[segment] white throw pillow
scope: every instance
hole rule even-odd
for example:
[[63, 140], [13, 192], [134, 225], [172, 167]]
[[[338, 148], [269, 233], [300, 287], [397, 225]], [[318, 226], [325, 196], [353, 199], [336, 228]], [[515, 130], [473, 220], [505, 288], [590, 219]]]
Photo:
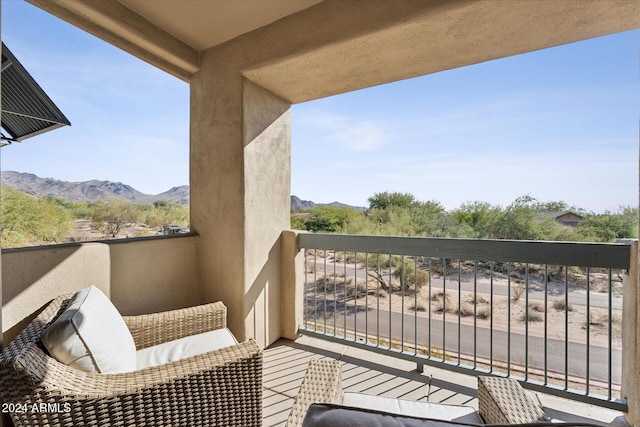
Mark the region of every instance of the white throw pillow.
[[137, 351], [137, 370], [155, 366], [161, 365], [208, 352], [237, 344], [237, 340], [228, 328], [222, 328], [182, 338], [146, 348]]
[[444, 404], [439, 403], [408, 401], [407, 400], [350, 392], [345, 392], [343, 398], [342, 405], [350, 407], [380, 411], [400, 415], [441, 420], [475, 424], [483, 424], [483, 421], [477, 412], [473, 407]]
[[116, 308], [101, 290], [95, 286], [91, 286], [76, 293], [63, 313], [50, 325], [42, 332], [41, 339], [51, 356], [60, 362], [83, 371], [98, 373], [113, 374], [130, 372], [136, 370], [136, 348], [133, 338], [122, 317]]

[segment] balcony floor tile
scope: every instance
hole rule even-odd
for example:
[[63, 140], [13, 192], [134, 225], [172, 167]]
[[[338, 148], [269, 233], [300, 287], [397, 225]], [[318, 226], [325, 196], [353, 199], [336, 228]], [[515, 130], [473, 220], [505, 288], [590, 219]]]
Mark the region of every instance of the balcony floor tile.
[[[284, 425], [302, 381], [309, 360], [313, 358], [325, 358], [340, 359], [343, 363], [343, 390], [352, 391], [418, 401], [427, 401], [450, 404], [467, 405], [477, 408], [477, 398], [476, 377], [425, 366], [423, 374], [419, 374], [414, 363], [343, 345], [303, 336], [295, 341], [279, 340], [264, 351], [264, 388], [263, 403], [264, 427], [274, 427]], [[565, 399], [537, 393], [547, 414], [560, 421], [593, 422], [605, 425], [620, 426], [625, 425], [621, 413]]]

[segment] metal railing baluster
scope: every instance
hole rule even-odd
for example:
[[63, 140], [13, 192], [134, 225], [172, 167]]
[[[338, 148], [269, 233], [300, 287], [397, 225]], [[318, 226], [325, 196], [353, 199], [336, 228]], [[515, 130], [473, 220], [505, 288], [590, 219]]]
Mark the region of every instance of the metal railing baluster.
[[418, 292], [418, 257], [415, 257], [414, 260], [414, 354], [418, 355], [418, 298], [417, 300]]
[[347, 335], [347, 297], [348, 293], [347, 284], [347, 252], [345, 249], [343, 260], [343, 278], [344, 276], [343, 287], [344, 292], [343, 295], [343, 313], [344, 311], [343, 320], [343, 330], [344, 338], [346, 341]]
[[477, 280], [477, 272], [478, 262], [474, 260], [474, 270], [473, 285], [474, 307], [474, 318], [473, 322], [474, 322], [473, 332], [474, 336], [473, 349], [473, 368], [476, 369], [477, 367], [477, 309], [478, 303]]
[[611, 400], [612, 398], [612, 369], [613, 363], [612, 352], [613, 342], [612, 344], [613, 337], [612, 333], [613, 319], [613, 315], [612, 310], [613, 306], [612, 295], [613, 291], [612, 286], [612, 270], [610, 267], [608, 270], [608, 399]]
[[565, 273], [565, 326], [565, 341], [564, 345], [565, 363], [564, 387], [566, 391], [568, 388], [569, 357], [569, 290], [568, 285], [569, 267], [565, 265], [564, 267]]
[[354, 251], [354, 267], [353, 290], [353, 294], [354, 302], [353, 306], [354, 318], [354, 333], [353, 340], [357, 342], [358, 322], [357, 324], [358, 316], [357, 318], [358, 310], [358, 305], [357, 307], [358, 299], [358, 295], [357, 272], [357, 264], [358, 262], [357, 257], [358, 253]]
[[334, 255], [333, 262], [333, 293], [334, 291], [333, 302], [334, 307], [333, 314], [333, 335], [337, 337], [337, 313], [338, 309], [337, 302], [338, 304], [337, 291], [337, 261], [336, 259], [337, 251], [334, 251], [333, 254]]
[[433, 274], [432, 265], [432, 258], [429, 258], [428, 264], [429, 266], [428, 291], [428, 357], [431, 358], [432, 356], [432, 344], [431, 346], [432, 340], [432, 278]]
[[525, 266], [525, 323], [525, 380], [529, 381], [529, 313], [529, 265], [528, 262]]
[[494, 272], [495, 264], [492, 260], [490, 263], [490, 324], [489, 333], [490, 335], [489, 340], [490, 344], [489, 353], [489, 371], [493, 373], [493, 349], [494, 327]]
[[324, 251], [323, 274], [324, 272], [323, 279], [323, 291], [324, 297], [323, 301], [324, 305], [323, 318], [324, 331], [327, 332], [327, 290], [326, 290], [328, 282], [327, 273], [327, 253], [328, 252]]
[[591, 312], [590, 299], [590, 269], [588, 266], [586, 269], [586, 366], [585, 385], [586, 389], [585, 391], [587, 395], [590, 394], [590, 332], [591, 320], [590, 316]]
[[368, 331], [368, 309], [369, 305], [368, 300], [369, 291], [368, 284], [368, 274], [367, 276], [368, 268], [368, 259], [369, 253], [365, 251], [365, 271], [364, 275], [365, 285], [364, 283], [365, 291], [365, 342], [369, 342]]
[[405, 289], [406, 285], [405, 266], [405, 258], [403, 255], [401, 258], [401, 282], [400, 280], [401, 288], [401, 351], [404, 351], [404, 323], [405, 315], [404, 317], [405, 311]]
[[507, 266], [508, 275], [507, 286], [507, 376], [510, 377], [511, 375], [511, 263], [508, 263]]
[[544, 384], [547, 385], [548, 383], [548, 277], [548, 266], [549, 265], [545, 264], [544, 269], [544, 307], [545, 311], [544, 320]]
[[447, 303], [446, 280], [447, 272], [446, 263], [446, 259], [442, 258], [443, 280], [443, 294], [442, 299], [443, 297], [442, 316], [443, 316], [442, 323], [443, 330], [442, 333], [442, 359], [445, 360], [446, 348], [446, 321]]
[[461, 302], [461, 274], [462, 276], [461, 269], [461, 262], [462, 261], [458, 260], [458, 315], [457, 336], [458, 340], [457, 344], [458, 350], [458, 365], [462, 364], [461, 363], [461, 309], [462, 311]]

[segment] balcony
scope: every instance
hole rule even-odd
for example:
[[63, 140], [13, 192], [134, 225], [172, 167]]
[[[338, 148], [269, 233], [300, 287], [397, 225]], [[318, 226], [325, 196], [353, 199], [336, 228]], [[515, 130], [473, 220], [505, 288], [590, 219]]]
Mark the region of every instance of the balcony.
[[[625, 397], [634, 393], [631, 370], [635, 364], [635, 269], [630, 262], [637, 254], [637, 243], [597, 244], [492, 241], [306, 234], [282, 233], [283, 284], [280, 319], [284, 331], [293, 330], [304, 335], [294, 341], [280, 338], [265, 349], [264, 425], [281, 425], [285, 420], [310, 357], [331, 357], [344, 361], [344, 386], [350, 390], [418, 400], [476, 405], [476, 374], [517, 377], [525, 387], [538, 391], [549, 414], [559, 420], [589, 419], [609, 423], [629, 409]], [[13, 325], [5, 333], [5, 343], [22, 328], [32, 311], [46, 303], [51, 293], [67, 293], [90, 282], [103, 287], [123, 314], [136, 314], [197, 304], [199, 276], [193, 260], [198, 256], [198, 235], [87, 243], [3, 251], [2, 257], [5, 288], [5, 324]], [[523, 307], [543, 306], [544, 310], [522, 313]], [[540, 321], [525, 321], [524, 315], [540, 315]], [[419, 293], [414, 292], [414, 283], [421, 284]]]

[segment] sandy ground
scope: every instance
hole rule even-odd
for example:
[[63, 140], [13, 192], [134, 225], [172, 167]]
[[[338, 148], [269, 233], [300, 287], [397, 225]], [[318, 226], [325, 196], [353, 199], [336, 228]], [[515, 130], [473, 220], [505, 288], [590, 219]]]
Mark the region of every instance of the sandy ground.
[[[93, 228], [90, 220], [83, 219], [75, 221], [75, 229], [70, 239], [72, 242], [81, 242], [101, 240], [114, 239], [112, 236], [103, 234], [103, 233]], [[139, 237], [141, 237], [159, 234], [157, 229], [150, 229], [150, 228], [135, 224], [130, 224], [122, 228], [116, 239]]]

